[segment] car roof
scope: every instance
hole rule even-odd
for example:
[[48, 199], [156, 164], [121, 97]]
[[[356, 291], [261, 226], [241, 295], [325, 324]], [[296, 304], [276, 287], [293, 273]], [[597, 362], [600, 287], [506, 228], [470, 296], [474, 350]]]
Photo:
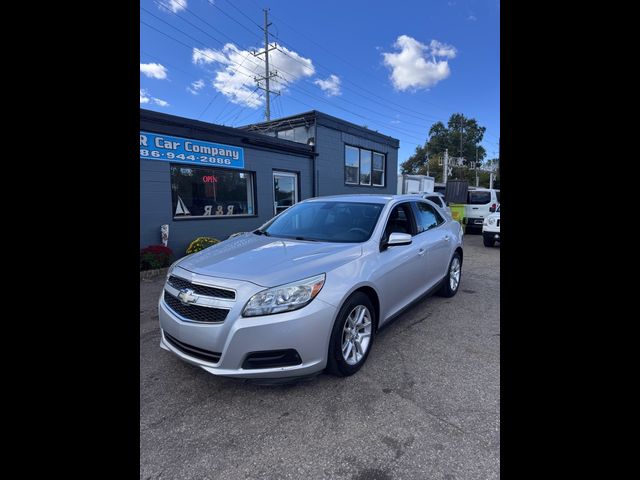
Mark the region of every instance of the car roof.
[[393, 199], [397, 195], [371, 194], [344, 194], [342, 195], [322, 196], [314, 197], [304, 200], [304, 202], [322, 201], [341, 202], [366, 203], [380, 203], [385, 204]]
[[314, 197], [302, 201], [305, 202], [323, 201], [340, 202], [367, 203], [376, 203], [385, 204], [392, 201], [401, 200], [415, 200], [419, 198], [423, 198], [423, 194], [405, 194], [401, 195], [387, 194], [341, 194], [343, 195], [338, 195]]

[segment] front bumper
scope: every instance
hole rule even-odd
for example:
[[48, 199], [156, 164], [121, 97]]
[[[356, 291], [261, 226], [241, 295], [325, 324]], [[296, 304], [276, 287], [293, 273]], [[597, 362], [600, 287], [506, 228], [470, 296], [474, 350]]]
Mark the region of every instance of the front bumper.
[[[239, 313], [246, 302], [238, 302], [237, 307], [233, 308], [223, 323], [217, 324], [207, 324], [183, 321], [166, 304], [161, 296], [159, 303], [159, 318], [162, 335], [160, 345], [164, 349], [173, 353], [185, 361], [200, 367], [212, 374], [240, 378], [283, 378], [309, 375], [321, 371], [326, 367], [329, 339], [337, 309], [317, 298], [304, 308], [294, 311], [264, 316], [243, 318]], [[294, 349], [300, 356], [302, 363], [298, 365], [283, 367], [252, 369], [243, 369], [242, 365], [250, 352]], [[179, 349], [165, 337], [165, 333], [189, 346], [221, 354], [217, 362], [203, 360], [190, 355], [183, 349]]]
[[484, 218], [476, 217], [465, 217], [464, 222], [467, 228], [482, 228], [484, 220]]
[[498, 241], [500, 241], [500, 230], [489, 230], [483, 229], [482, 233], [484, 237]]

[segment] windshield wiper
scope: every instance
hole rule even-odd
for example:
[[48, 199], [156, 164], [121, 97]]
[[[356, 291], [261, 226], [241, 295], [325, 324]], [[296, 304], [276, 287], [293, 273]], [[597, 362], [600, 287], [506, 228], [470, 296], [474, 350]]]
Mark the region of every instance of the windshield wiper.
[[299, 236], [295, 236], [297, 237], [293, 237], [297, 240], [308, 241], [318, 242], [320, 240], [315, 239], [307, 238]]
[[258, 229], [253, 232], [253, 233], [259, 235], [264, 235], [268, 237], [270, 235], [267, 231], [259, 229]]

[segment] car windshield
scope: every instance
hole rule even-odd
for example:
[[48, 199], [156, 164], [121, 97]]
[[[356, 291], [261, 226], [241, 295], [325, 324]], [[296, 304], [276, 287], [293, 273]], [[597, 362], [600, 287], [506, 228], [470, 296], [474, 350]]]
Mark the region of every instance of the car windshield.
[[255, 233], [271, 236], [313, 241], [348, 243], [354, 243], [365, 242], [370, 238], [384, 204], [326, 201], [315, 201], [292, 206]]

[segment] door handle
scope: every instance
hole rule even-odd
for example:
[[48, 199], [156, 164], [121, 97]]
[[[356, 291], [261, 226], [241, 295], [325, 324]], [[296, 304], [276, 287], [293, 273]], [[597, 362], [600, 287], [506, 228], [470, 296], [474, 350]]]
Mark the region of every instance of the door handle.
[[423, 256], [426, 252], [427, 251], [423, 248], [420, 248], [418, 252], [419, 257], [420, 256]]
[[447, 242], [451, 241], [450, 240], [450, 236], [448, 235], [447, 235], [444, 237], [444, 241]]

